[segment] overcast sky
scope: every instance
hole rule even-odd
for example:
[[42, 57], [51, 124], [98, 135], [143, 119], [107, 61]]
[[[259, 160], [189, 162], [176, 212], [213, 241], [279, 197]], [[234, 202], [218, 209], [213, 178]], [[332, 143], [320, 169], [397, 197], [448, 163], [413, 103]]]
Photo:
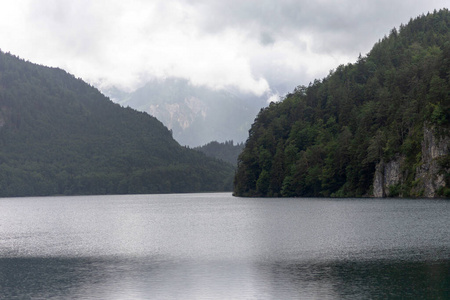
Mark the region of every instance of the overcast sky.
[[322, 78], [339, 65], [356, 61], [359, 54], [365, 55], [379, 39], [388, 34], [391, 29], [422, 14], [448, 6], [448, 0], [354, 0], [293, 0], [65, 0], [16, 0], [2, 2], [0, 13], [0, 49], [36, 63], [62, 68], [100, 88], [115, 85], [130, 92], [152, 78], [162, 79], [173, 76], [187, 78], [195, 85], [205, 85], [216, 88], [236, 87], [243, 91], [261, 95], [284, 94], [300, 84], [307, 84], [317, 78]]

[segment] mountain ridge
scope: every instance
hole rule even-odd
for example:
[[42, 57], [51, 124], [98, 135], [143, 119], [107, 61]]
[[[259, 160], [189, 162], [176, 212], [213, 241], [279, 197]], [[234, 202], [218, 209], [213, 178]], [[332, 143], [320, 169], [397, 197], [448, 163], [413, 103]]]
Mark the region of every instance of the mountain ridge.
[[237, 165], [238, 156], [242, 151], [244, 147], [244, 143], [237, 143], [235, 146], [234, 141], [230, 140], [232, 141], [227, 141], [223, 143], [220, 143], [216, 141], [211, 142], [202, 146], [193, 148], [193, 149], [204, 153], [208, 156], [217, 158], [227, 162], [235, 166]]
[[206, 156], [193, 150], [181, 146], [173, 139], [172, 134], [160, 121], [146, 113], [123, 107], [113, 102], [93, 87], [63, 70], [39, 65], [20, 59], [8, 53], [0, 53], [0, 196], [17, 196], [95, 194], [158, 193], [216, 191], [231, 190], [233, 166]]

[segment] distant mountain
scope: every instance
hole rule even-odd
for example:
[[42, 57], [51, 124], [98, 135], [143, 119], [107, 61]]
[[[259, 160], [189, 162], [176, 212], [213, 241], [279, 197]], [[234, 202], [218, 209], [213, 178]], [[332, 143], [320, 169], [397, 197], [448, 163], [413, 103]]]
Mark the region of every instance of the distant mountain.
[[235, 180], [235, 195], [243, 196], [356, 197], [366, 196], [385, 197], [450, 197], [450, 12], [446, 9], [427, 15], [423, 15], [396, 29], [379, 41], [365, 57], [360, 56], [356, 63], [340, 66], [322, 80], [317, 80], [308, 86], [299, 86], [281, 102], [272, 104], [260, 112], [251, 128], [244, 150], [239, 157]]
[[267, 96], [258, 97], [248, 94], [243, 94], [237, 91], [229, 90], [214, 90], [204, 86], [193, 86], [187, 80], [178, 78], [170, 78], [160, 81], [156, 80], [149, 82], [141, 88], [131, 93], [126, 93], [115, 88], [103, 91], [116, 102], [124, 106], [129, 106], [140, 111], [144, 111], [157, 118], [173, 132], [173, 136], [180, 144], [192, 147], [203, 145], [211, 141], [224, 141], [233, 140], [237, 142], [242, 142], [246, 140], [250, 126], [259, 110], [267, 105]]
[[30, 63], [11, 55], [0, 52], [0, 197], [10, 196], [98, 194], [150, 193], [217, 191], [231, 190], [234, 170], [233, 166], [188, 148], [180, 146], [173, 138], [171, 132], [159, 121], [146, 113], [115, 104], [93, 87], [60, 69], [50, 68]]
[[244, 147], [244, 143], [239, 143], [235, 145], [233, 141], [228, 141], [221, 143], [217, 142], [216, 140], [205, 145], [198, 147], [194, 148], [194, 150], [197, 150], [206, 154], [207, 156], [214, 157], [227, 162], [235, 166], [237, 165], [237, 160], [239, 155], [242, 151]]

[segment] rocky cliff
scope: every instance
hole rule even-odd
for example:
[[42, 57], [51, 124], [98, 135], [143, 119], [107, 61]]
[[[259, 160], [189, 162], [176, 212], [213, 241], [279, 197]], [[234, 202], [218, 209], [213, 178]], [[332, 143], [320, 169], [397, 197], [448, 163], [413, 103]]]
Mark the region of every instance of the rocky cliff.
[[395, 159], [388, 162], [387, 163], [382, 160], [376, 167], [375, 176], [374, 174], [373, 195], [375, 197], [380, 197], [393, 196], [396, 192], [398, 185], [402, 182], [402, 178], [401, 165], [405, 158], [398, 156]]
[[[440, 163], [450, 154], [450, 137], [447, 135], [437, 135], [434, 127], [424, 126], [421, 156], [420, 162], [415, 171], [415, 185], [413, 188], [415, 195], [421, 197], [437, 197], [439, 190], [446, 187], [445, 177], [449, 174], [450, 170]], [[388, 162], [381, 161], [377, 164], [373, 184], [373, 197], [380, 197], [401, 196], [403, 180], [408, 175], [404, 165], [405, 159], [403, 156], [397, 156]]]
[[422, 164], [416, 169], [416, 179], [420, 188], [420, 193], [427, 197], [435, 197], [439, 188], [446, 187], [445, 176], [449, 174], [450, 170], [444, 167], [440, 163], [440, 161], [450, 154], [450, 150], [450, 135], [442, 136], [437, 136], [434, 131], [434, 129], [424, 126], [424, 138], [422, 144]]

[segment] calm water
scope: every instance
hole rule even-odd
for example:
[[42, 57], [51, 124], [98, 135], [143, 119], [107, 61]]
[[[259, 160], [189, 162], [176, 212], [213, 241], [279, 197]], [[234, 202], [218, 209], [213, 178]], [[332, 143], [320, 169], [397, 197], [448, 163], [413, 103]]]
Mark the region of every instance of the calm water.
[[92, 196], [0, 199], [0, 299], [301, 299], [450, 299], [450, 200], [339, 199], [335, 200], [313, 199], [254, 199], [234, 198], [229, 194], [183, 194], [175, 195]]

